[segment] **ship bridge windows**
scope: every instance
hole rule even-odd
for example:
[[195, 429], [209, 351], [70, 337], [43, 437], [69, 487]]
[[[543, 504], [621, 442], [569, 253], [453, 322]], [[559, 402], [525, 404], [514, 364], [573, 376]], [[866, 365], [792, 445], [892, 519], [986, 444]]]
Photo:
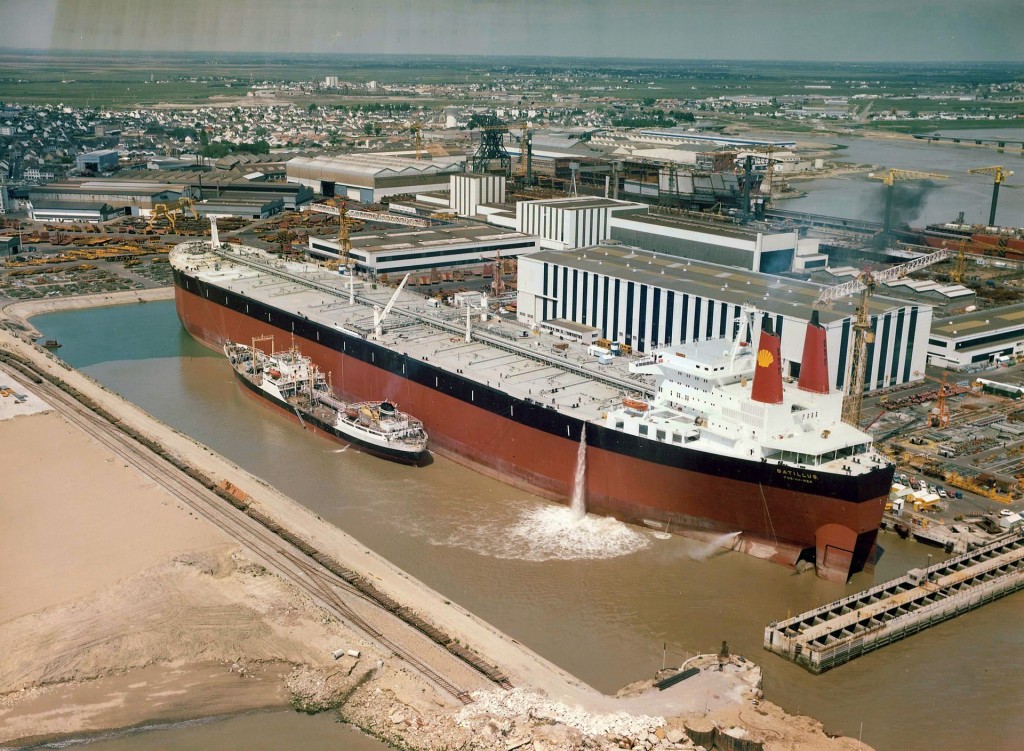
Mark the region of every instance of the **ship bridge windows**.
[[803, 465], [815, 466], [829, 460], [821, 455], [816, 455], [800, 452], [784, 451], [774, 454], [773, 458], [776, 458], [784, 462]]
[[775, 451], [766, 454], [767, 458], [789, 463], [815, 466], [866, 452], [869, 448], [869, 444], [857, 444], [817, 455], [800, 452], [786, 451]]

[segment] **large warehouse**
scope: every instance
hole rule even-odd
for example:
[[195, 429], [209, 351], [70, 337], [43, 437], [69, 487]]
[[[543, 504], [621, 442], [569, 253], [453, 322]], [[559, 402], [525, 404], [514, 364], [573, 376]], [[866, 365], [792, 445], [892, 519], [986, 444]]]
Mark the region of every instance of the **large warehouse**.
[[626, 244], [670, 255], [769, 273], [780, 273], [825, 267], [828, 258], [820, 252], [820, 241], [813, 238], [801, 238], [796, 230], [777, 232], [758, 230], [735, 225], [712, 226], [672, 216], [633, 214], [613, 217], [609, 229], [611, 238]]
[[1024, 303], [996, 309], [980, 310], [949, 318], [935, 324], [931, 332], [928, 349], [931, 363], [945, 367], [963, 368], [975, 365], [985, 365], [1008, 361], [1024, 354]]
[[449, 189], [449, 175], [464, 172], [465, 157], [440, 159], [415, 159], [393, 155], [356, 153], [338, 156], [296, 157], [286, 164], [287, 181], [308, 186], [315, 192], [326, 197], [338, 196], [368, 204], [377, 202], [387, 196]]
[[[775, 327], [781, 334], [785, 373], [798, 376], [805, 326], [821, 288], [816, 285], [713, 264], [684, 260], [624, 246], [602, 245], [567, 251], [542, 251], [519, 259], [517, 308], [520, 321], [532, 327], [557, 318], [599, 328], [604, 338], [628, 345], [640, 353], [657, 347], [730, 335], [730, 324], [740, 316], [741, 306], [748, 302], [775, 316]], [[932, 307], [875, 296], [869, 304], [875, 341], [868, 346], [866, 384], [868, 391], [920, 379], [925, 367]], [[855, 298], [836, 302], [833, 310], [821, 311], [821, 321], [827, 331], [831, 382], [839, 389], [846, 382]]]
[[[423, 229], [404, 229], [361, 234], [352, 238], [350, 256], [358, 272], [366, 273], [397, 273], [478, 265], [490, 262], [499, 254], [504, 258], [514, 257], [539, 250], [537, 238], [516, 232], [496, 231], [494, 227], [478, 226], [452, 226]], [[334, 239], [309, 237], [309, 250], [312, 255], [337, 259], [339, 255], [339, 242]]]

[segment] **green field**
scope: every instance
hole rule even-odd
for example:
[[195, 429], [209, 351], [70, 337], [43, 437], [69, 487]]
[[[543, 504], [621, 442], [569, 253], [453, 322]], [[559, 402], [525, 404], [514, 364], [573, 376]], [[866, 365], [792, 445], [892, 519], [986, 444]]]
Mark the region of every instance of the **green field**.
[[[313, 55], [86, 53], [17, 52], [0, 50], [0, 101], [34, 104], [61, 102], [78, 106], [126, 107], [164, 102], [201, 104], [215, 98], [242, 98], [251, 83], [290, 83], [322, 80], [325, 75], [336, 75], [344, 81], [419, 84], [514, 84], [521, 87], [509, 93], [530, 102], [550, 103], [554, 94], [642, 101], [646, 99], [702, 99], [725, 96], [754, 95], [851, 96], [860, 92], [879, 95], [874, 111], [892, 108], [922, 111], [941, 109], [972, 111], [981, 106], [1020, 111], [1020, 105], [893, 98], [931, 92], [984, 93], [988, 85], [1024, 81], [1024, 64], [897, 65], [718, 61], [674, 61], [549, 58], [379, 57]], [[488, 88], [476, 93], [457, 95], [456, 102], [494, 102]], [[334, 93], [320, 93], [303, 100], [333, 103], [349, 100]], [[434, 104], [448, 103], [444, 98], [430, 100]], [[359, 90], [359, 99], [367, 100], [367, 92]], [[969, 121], [958, 126], [973, 127]]]

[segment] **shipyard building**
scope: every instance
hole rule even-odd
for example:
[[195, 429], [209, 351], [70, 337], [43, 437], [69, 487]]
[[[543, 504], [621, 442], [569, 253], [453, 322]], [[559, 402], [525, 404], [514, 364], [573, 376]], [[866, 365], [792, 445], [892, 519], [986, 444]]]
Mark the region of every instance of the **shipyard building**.
[[1007, 363], [1024, 354], [1024, 303], [990, 310], [980, 310], [949, 318], [935, 324], [929, 338], [929, 350], [930, 362], [939, 366], [965, 369], [975, 366], [984, 366]]
[[[357, 271], [374, 275], [385, 273], [402, 273], [435, 269], [475, 266], [491, 262], [499, 255], [505, 259], [540, 250], [537, 238], [517, 232], [497, 231], [493, 227], [467, 226], [453, 226], [381, 231], [370, 234], [361, 233], [351, 239], [350, 257]], [[335, 259], [340, 258], [339, 241], [335, 239], [309, 237], [309, 250], [311, 255]]]
[[449, 189], [449, 175], [464, 172], [465, 158], [427, 159], [414, 159], [395, 155], [357, 153], [338, 156], [296, 157], [286, 164], [287, 181], [307, 186], [324, 197], [339, 197], [368, 204], [376, 203], [388, 196]]
[[[784, 374], [798, 377], [806, 325], [821, 288], [817, 285], [719, 265], [675, 258], [621, 245], [604, 244], [570, 251], [542, 251], [519, 259], [517, 308], [520, 323], [540, 328], [549, 322], [561, 325], [566, 321], [593, 329], [598, 337], [623, 344], [641, 353], [665, 346], [731, 335], [731, 324], [740, 317], [743, 304], [752, 304], [773, 316], [775, 330], [781, 333]], [[866, 389], [873, 390], [920, 379], [925, 367], [932, 316], [932, 307], [875, 296], [869, 303], [874, 340], [867, 350]], [[856, 300], [853, 296], [820, 313], [828, 342], [830, 381], [835, 388], [842, 388], [848, 377], [852, 322]]]
[[[828, 258], [820, 250], [820, 239], [801, 237], [797, 230], [772, 230], [764, 227], [744, 226], [724, 221], [718, 224], [694, 221], [683, 214], [652, 214], [647, 204], [596, 197], [518, 201], [514, 215], [510, 208], [486, 200], [483, 196], [503, 194], [504, 183], [477, 185], [483, 180], [466, 180], [469, 176], [453, 177], [453, 209], [459, 214], [540, 237], [543, 249], [562, 250], [596, 245], [610, 239], [632, 246], [680, 258], [707, 262], [767, 273], [803, 272], [826, 267]], [[486, 180], [497, 181], [504, 178], [488, 176]]]

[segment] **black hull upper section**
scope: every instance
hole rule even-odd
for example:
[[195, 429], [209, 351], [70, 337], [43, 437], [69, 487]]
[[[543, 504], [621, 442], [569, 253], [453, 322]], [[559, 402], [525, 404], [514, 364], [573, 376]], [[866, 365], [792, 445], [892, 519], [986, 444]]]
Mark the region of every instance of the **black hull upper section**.
[[628, 457], [711, 476], [722, 477], [774, 488], [859, 504], [873, 502], [888, 494], [893, 474], [893, 466], [882, 467], [859, 475], [840, 475], [769, 462], [756, 462], [714, 454], [634, 436], [563, 414], [536, 401], [520, 398], [361, 338], [314, 322], [301, 315], [280, 309], [197, 280], [174, 269], [174, 283], [190, 293], [266, 324], [320, 344], [395, 375], [536, 430], [577, 441], [585, 427], [588, 446]]

